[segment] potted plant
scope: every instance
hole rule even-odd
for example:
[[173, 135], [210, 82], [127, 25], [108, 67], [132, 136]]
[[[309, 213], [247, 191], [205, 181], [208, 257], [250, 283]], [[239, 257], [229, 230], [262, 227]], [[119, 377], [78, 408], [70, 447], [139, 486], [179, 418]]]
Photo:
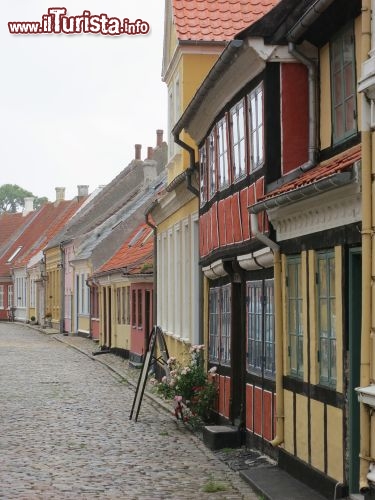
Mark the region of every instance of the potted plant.
[[33, 314], [30, 318], [30, 324], [36, 325], [35, 324], [37, 323], [36, 318]]
[[167, 399], [173, 399], [175, 408], [174, 415], [188, 424], [194, 429], [200, 428], [204, 423], [208, 423], [211, 419], [211, 413], [214, 407], [217, 397], [217, 386], [215, 382], [216, 372], [215, 368], [210, 369], [207, 374], [205, 370], [203, 360], [203, 345], [193, 345], [190, 350], [190, 360], [186, 363], [179, 362], [173, 357], [168, 360], [169, 373], [169, 377], [164, 376], [160, 382], [155, 384], [156, 391]]

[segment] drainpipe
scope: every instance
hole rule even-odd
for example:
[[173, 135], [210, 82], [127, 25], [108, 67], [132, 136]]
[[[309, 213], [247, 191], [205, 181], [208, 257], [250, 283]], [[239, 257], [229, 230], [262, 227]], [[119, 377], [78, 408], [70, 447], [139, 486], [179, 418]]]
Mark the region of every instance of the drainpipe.
[[[149, 215], [151, 211], [154, 206], [154, 204], [145, 212], [145, 221], [148, 226], [153, 229], [154, 235], [154, 247], [153, 251], [154, 253], [153, 260], [154, 258], [153, 275], [153, 322], [156, 326], [157, 322], [157, 226], [152, 223], [149, 219]], [[146, 332], [147, 336], [148, 336], [150, 332]]]
[[192, 184], [192, 175], [195, 169], [195, 149], [190, 146], [186, 143], [180, 139], [178, 132], [173, 132], [174, 142], [180, 146], [184, 149], [189, 153], [190, 161], [190, 166], [186, 169], [187, 189], [195, 195], [195, 196], [199, 198], [199, 192]]
[[272, 249], [274, 256], [274, 269], [275, 311], [275, 340], [276, 384], [276, 437], [269, 443], [274, 447], [279, 446], [284, 440], [284, 404], [283, 381], [283, 335], [282, 326], [283, 322], [282, 315], [282, 290], [281, 267], [281, 261], [280, 248], [278, 244], [272, 240], [259, 230], [257, 214], [250, 213], [252, 234], [255, 238], [265, 245]]
[[[361, 346], [360, 387], [367, 387], [371, 379], [370, 349], [373, 338], [374, 331], [371, 327], [375, 322], [375, 311], [371, 311], [371, 306], [375, 306], [374, 273], [375, 264], [372, 258], [372, 239], [373, 235], [372, 226], [372, 171], [375, 167], [371, 163], [372, 158], [371, 133], [366, 114], [369, 107], [363, 92], [361, 96], [362, 102], [362, 115], [363, 119], [361, 135], [362, 151], [362, 313]], [[375, 445], [371, 443], [370, 428], [371, 422], [369, 412], [363, 402], [360, 406], [360, 475], [359, 480], [360, 492], [368, 490], [367, 472], [368, 473], [371, 449]], [[371, 0], [362, 0], [361, 33], [361, 63], [367, 59], [371, 46]]]
[[297, 49], [295, 44], [305, 32], [335, 0], [317, 0], [304, 14], [289, 31], [286, 37], [289, 43], [288, 48], [289, 52], [298, 60], [302, 62], [308, 68], [309, 104], [309, 134], [308, 161], [299, 168], [303, 173], [315, 166], [317, 161], [317, 108], [316, 103], [317, 73], [315, 63], [299, 51]]
[[59, 246], [60, 248], [60, 333], [64, 333], [65, 315], [65, 259], [65, 253], [64, 248], [61, 242]]
[[316, 138], [317, 134], [317, 112], [316, 101], [317, 75], [316, 66], [314, 62], [299, 51], [293, 42], [289, 42], [288, 47], [289, 53], [306, 66], [308, 70], [308, 88], [309, 110], [309, 125], [308, 148], [308, 161], [298, 168], [303, 172], [307, 171], [315, 166], [317, 162], [317, 142]]

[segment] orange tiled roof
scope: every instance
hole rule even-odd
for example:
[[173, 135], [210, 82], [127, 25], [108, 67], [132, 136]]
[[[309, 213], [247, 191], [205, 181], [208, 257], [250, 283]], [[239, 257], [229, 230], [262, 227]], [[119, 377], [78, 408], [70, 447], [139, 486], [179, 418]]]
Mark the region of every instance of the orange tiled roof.
[[9, 213], [5, 212], [0, 214], [0, 247], [5, 244], [9, 242], [10, 238], [15, 235], [18, 230], [23, 224], [27, 223], [30, 218], [30, 213], [24, 217], [22, 213]]
[[271, 9], [280, 0], [173, 0], [173, 6], [174, 22], [179, 40], [225, 41], [229, 41], [240, 31], [244, 29], [259, 19]]
[[50, 222], [46, 226], [44, 234], [42, 233], [37, 243], [31, 248], [23, 254], [23, 256], [16, 260], [16, 265], [21, 266], [26, 265], [32, 257], [42, 250], [48, 243], [62, 228], [76, 212], [85, 200], [86, 196], [77, 201], [76, 199], [70, 200], [65, 200], [58, 203], [50, 213], [50, 217], [45, 216], [45, 221], [49, 220]]
[[338, 173], [344, 171], [353, 165], [353, 163], [361, 159], [361, 146], [357, 145], [332, 158], [322, 162], [315, 167], [293, 180], [272, 191], [267, 193], [262, 197], [260, 197], [258, 201], [264, 201], [308, 185]]
[[[68, 201], [63, 200], [58, 203], [46, 203], [39, 209], [37, 213], [32, 212], [33, 218], [18, 237], [3, 255], [0, 259], [0, 276], [8, 276], [11, 268], [23, 266], [37, 253], [44, 248], [48, 241], [70, 218], [84, 201], [83, 198], [79, 203], [76, 199]], [[19, 252], [11, 263], [7, 262], [19, 246], [21, 248]]]
[[[119, 249], [96, 273], [103, 273], [119, 269], [123, 269], [127, 274], [135, 274], [140, 273], [145, 274], [152, 273], [153, 269], [153, 230], [146, 224], [140, 224]], [[144, 269], [145, 266], [147, 270]]]

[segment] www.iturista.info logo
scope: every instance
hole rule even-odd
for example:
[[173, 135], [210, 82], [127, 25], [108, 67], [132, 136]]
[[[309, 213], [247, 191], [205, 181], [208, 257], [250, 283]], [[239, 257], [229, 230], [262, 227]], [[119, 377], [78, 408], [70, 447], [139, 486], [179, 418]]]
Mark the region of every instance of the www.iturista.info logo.
[[67, 9], [63, 7], [53, 7], [48, 9], [48, 14], [43, 14], [41, 22], [8, 22], [9, 33], [17, 35], [60, 34], [98, 34], [111, 36], [128, 35], [145, 35], [149, 33], [150, 29], [149, 23], [140, 19], [131, 22], [128, 18], [120, 19], [116, 17], [110, 17], [106, 14], [92, 15], [90, 11], [86, 10], [80, 16], [67, 16]]

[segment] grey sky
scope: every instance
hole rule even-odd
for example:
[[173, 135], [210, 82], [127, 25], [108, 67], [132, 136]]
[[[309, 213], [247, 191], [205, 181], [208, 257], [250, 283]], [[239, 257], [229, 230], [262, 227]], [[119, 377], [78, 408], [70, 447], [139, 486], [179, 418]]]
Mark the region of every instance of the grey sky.
[[[55, 186], [66, 186], [66, 199], [75, 196], [77, 184], [88, 184], [91, 193], [98, 185], [110, 182], [134, 157], [134, 143], [142, 143], [142, 158], [147, 154], [147, 147], [156, 144], [156, 129], [163, 128], [167, 137], [167, 89], [161, 78], [164, 0], [144, 0], [137, 2], [122, 0], [58, 0], [6, 0], [3, 4], [2, 22], [0, 29], [0, 64], [2, 77], [0, 81], [0, 185], [7, 183], [17, 184], [39, 196], [46, 196], [51, 200], [55, 199]], [[151, 30], [148, 35], [111, 37], [91, 34], [63, 35], [11, 35], [8, 30], [8, 21], [40, 21], [50, 7], [65, 7], [69, 16], [77, 16], [90, 9], [91, 15], [105, 13], [110, 17], [127, 18], [131, 21], [141, 19], [149, 23]]]

